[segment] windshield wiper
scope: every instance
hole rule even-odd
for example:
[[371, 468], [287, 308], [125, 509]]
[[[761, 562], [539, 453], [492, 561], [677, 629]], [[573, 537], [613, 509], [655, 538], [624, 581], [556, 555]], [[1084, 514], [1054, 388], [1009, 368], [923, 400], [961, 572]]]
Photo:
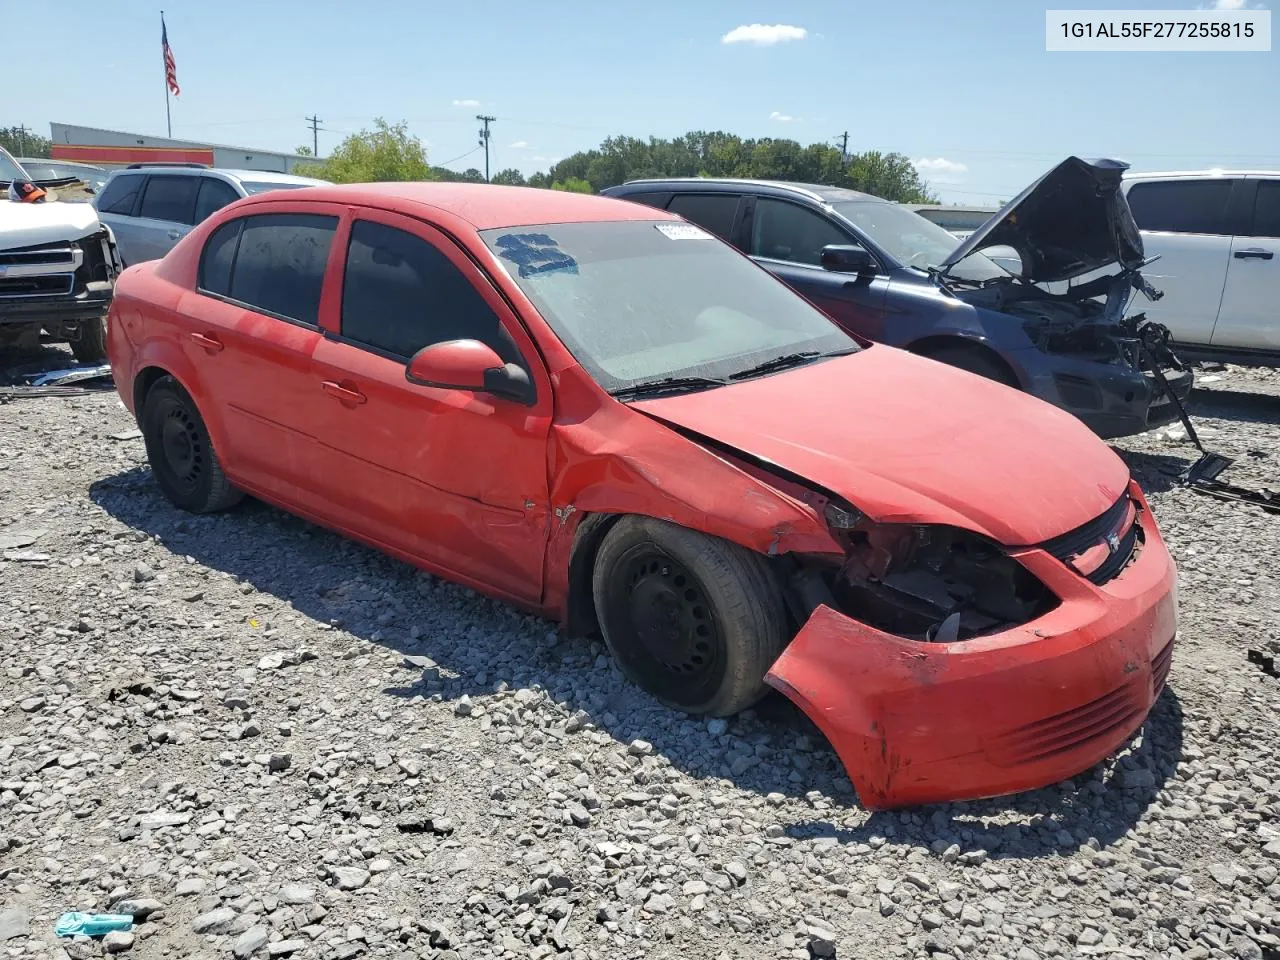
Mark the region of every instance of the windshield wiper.
[[728, 381], [719, 379], [697, 376], [680, 376], [678, 377], [668, 377], [642, 382], [611, 392], [611, 395], [617, 399], [635, 399], [648, 396], [655, 396], [664, 393], [687, 391], [727, 385]]
[[827, 353], [811, 350], [782, 355], [763, 362], [747, 369], [741, 370], [729, 375], [728, 380], [740, 380], [805, 364], [815, 359], [848, 355], [854, 351], [850, 350]]

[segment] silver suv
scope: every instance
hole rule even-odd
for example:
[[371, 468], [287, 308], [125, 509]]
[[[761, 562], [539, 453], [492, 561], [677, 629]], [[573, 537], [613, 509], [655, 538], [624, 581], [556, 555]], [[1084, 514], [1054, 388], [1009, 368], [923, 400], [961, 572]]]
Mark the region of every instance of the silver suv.
[[267, 171], [208, 168], [198, 164], [135, 164], [112, 174], [94, 201], [100, 220], [111, 228], [126, 266], [163, 257], [191, 228], [222, 207], [244, 197], [272, 190], [297, 188], [327, 184], [324, 180]]

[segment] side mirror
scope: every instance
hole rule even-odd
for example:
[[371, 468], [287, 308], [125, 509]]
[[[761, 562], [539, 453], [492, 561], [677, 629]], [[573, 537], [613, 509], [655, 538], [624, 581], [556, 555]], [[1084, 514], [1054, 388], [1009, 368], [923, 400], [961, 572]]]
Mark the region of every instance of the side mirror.
[[418, 351], [406, 366], [406, 380], [417, 385], [486, 393], [530, 405], [534, 398], [533, 386], [527, 372], [517, 364], [505, 363], [491, 347], [477, 340], [463, 339], [432, 344]]
[[859, 246], [831, 244], [823, 247], [820, 253], [820, 264], [824, 269], [832, 272], [851, 273], [862, 275], [874, 275], [877, 266], [873, 257], [867, 250]]

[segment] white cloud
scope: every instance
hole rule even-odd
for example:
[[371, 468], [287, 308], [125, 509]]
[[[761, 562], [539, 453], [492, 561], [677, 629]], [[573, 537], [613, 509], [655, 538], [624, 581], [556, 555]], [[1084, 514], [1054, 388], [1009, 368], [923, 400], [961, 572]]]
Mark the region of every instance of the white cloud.
[[552, 164], [557, 163], [563, 158], [556, 156], [552, 157], [546, 156], [535, 156], [531, 158], [531, 161], [539, 163], [548, 163]]
[[1256, 9], [1266, 9], [1265, 4], [1251, 2], [1251, 0], [1210, 0], [1210, 2], [1200, 4], [1197, 9], [1206, 10], [1229, 11], [1238, 11]]
[[460, 107], [473, 108], [482, 106], [479, 100], [467, 98], [469, 99], [454, 99], [451, 104], [456, 107]]
[[968, 169], [965, 164], [940, 157], [931, 159], [925, 158], [914, 160], [913, 164], [919, 173], [935, 183], [941, 184], [960, 183]]
[[518, 140], [510, 144], [510, 149], [530, 149], [530, 146], [528, 142], [522, 140]]
[[799, 118], [776, 111], [772, 111], [768, 119], [779, 122], [793, 122], [798, 120]]
[[722, 44], [748, 43], [761, 46], [769, 46], [794, 40], [803, 40], [809, 34], [805, 28], [793, 25], [779, 24], [768, 25], [762, 24], [749, 24], [736, 27], [721, 38]]

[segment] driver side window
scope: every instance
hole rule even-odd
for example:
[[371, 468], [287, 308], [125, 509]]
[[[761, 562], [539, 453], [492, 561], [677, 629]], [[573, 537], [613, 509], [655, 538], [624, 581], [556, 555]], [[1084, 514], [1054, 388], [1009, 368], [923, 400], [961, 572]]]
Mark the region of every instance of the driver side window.
[[457, 339], [476, 339], [493, 348], [505, 362], [522, 363], [519, 352], [500, 320], [468, 278], [439, 250], [422, 238], [377, 222], [358, 220], [353, 224], [346, 262], [341, 311], [341, 333], [344, 338], [406, 360], [426, 345]]
[[844, 245], [857, 243], [822, 215], [796, 204], [760, 196], [756, 201], [753, 220], [750, 253], [754, 256], [819, 266], [822, 247], [832, 244]]

